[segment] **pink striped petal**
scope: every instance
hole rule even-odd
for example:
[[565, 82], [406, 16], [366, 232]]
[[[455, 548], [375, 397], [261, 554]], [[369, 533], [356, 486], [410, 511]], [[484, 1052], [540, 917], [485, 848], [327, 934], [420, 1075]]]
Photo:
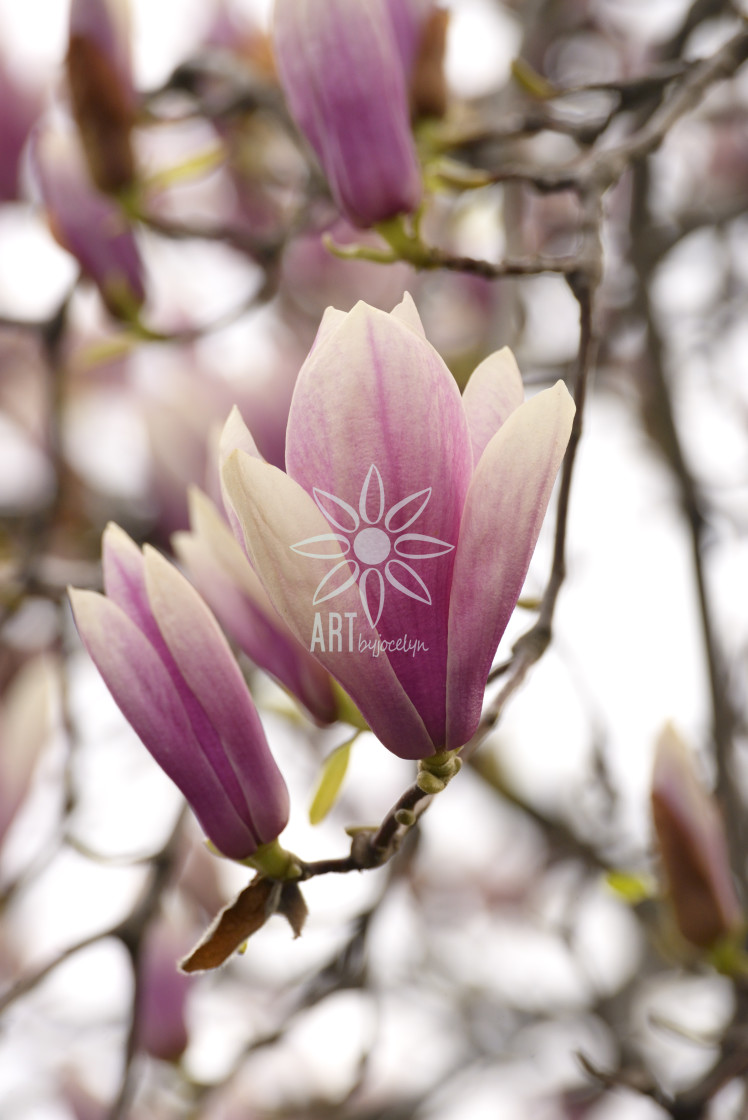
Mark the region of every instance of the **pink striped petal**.
[[411, 328], [416, 334], [425, 339], [425, 331], [415, 303], [409, 292], [405, 292], [401, 301], [391, 312], [391, 317]]
[[115, 602], [93, 592], [70, 590], [70, 597], [77, 626], [83, 642], [123, 714], [161, 767], [180, 789], [193, 808], [204, 830], [219, 850], [229, 857], [240, 859], [252, 854], [257, 846], [257, 839], [240, 815], [198, 740], [179, 693], [156, 651], [138, 627]]
[[[256, 458], [263, 459], [254, 439], [246, 425], [238, 408], [234, 405], [220, 435], [218, 455], [219, 471], [228, 458], [235, 450], [239, 449]], [[241, 542], [243, 538], [237, 517], [232, 507], [224, 488], [221, 473], [221, 496], [226, 514], [237, 541]]]
[[278, 71], [291, 114], [317, 154], [337, 204], [355, 225], [366, 227], [402, 212], [412, 212], [420, 202], [422, 191], [420, 171], [411, 132], [405, 80], [391, 25], [382, 4], [347, 0], [275, 0], [273, 34]]
[[467, 417], [473, 449], [474, 461], [476, 466], [488, 443], [511, 413], [524, 402], [524, 388], [520, 372], [513, 354], [507, 346], [491, 355], [478, 365], [470, 377], [463, 393], [463, 403]]
[[[417, 314], [411, 300], [406, 300], [390, 315], [360, 303], [316, 347], [301, 369], [290, 411], [287, 446], [288, 473], [310, 494], [321, 490], [356, 509], [365, 508], [369, 525], [381, 507], [385, 514], [375, 527], [360, 530], [380, 537], [361, 539], [350, 529], [354, 552], [366, 567], [384, 565], [395, 545], [395, 526], [411, 525], [414, 531], [453, 545], [457, 542], [461, 514], [472, 470], [472, 453], [462, 400], [448, 368], [415, 326]], [[423, 643], [417, 656], [397, 650], [388, 655], [397, 677], [423, 719], [435, 746], [443, 745], [445, 734], [446, 657], [448, 609], [454, 554], [450, 552], [440, 557], [417, 559], [418, 575], [430, 592], [432, 603], [403, 594], [390, 580], [386, 585], [384, 606], [377, 627], [378, 637], [393, 643], [405, 636]], [[379, 477], [385, 501], [379, 502]]]
[[517, 408], [486, 447], [477, 468], [467, 497], [455, 562], [449, 622], [449, 652], [447, 694], [447, 749], [463, 746], [478, 725], [486, 680], [499, 642], [519, 596], [570, 433], [574, 410], [573, 402], [562, 381]]
[[254, 567], [274, 606], [296, 637], [346, 689], [375, 733], [390, 750], [404, 758], [422, 758], [435, 752], [421, 719], [399, 683], [386, 654], [373, 657], [368, 646], [359, 651], [359, 639], [372, 633], [364, 621], [358, 588], [352, 583], [339, 587], [337, 595], [326, 604], [313, 602], [320, 586], [337, 566], [342, 576], [348, 564], [340, 550], [336, 558], [318, 559], [298, 556], [290, 546], [301, 538], [324, 535], [327, 523], [310, 495], [283, 472], [237, 451], [224, 466], [224, 484], [243, 526], [246, 545]]
[[274, 609], [258, 577], [225, 521], [209, 498], [196, 488], [190, 490], [190, 517], [193, 533], [176, 534], [172, 541], [176, 551], [187, 567], [198, 589], [219, 619], [224, 629], [244, 652], [260, 667], [272, 675], [304, 705], [316, 721], [325, 724], [336, 719], [336, 706], [329, 675], [300, 644]]
[[160, 554], [147, 545], [144, 551], [146, 583], [149, 601], [157, 624], [187, 686], [201, 706], [219, 737], [222, 748], [245, 798], [254, 829], [261, 842], [267, 842], [278, 836], [287, 822], [289, 805], [286, 787], [268, 747], [260, 720], [243, 678], [224, 636], [213, 615], [190, 583]]

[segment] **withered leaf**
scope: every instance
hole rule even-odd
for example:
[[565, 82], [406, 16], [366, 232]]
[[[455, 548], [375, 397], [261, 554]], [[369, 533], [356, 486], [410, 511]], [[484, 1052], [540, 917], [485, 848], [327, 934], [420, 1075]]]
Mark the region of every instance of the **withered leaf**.
[[221, 910], [201, 940], [188, 956], [180, 962], [180, 969], [187, 973], [218, 968], [252, 935], [258, 931], [279, 907], [284, 889], [281, 883], [258, 876], [231, 902]]
[[300, 936], [308, 914], [308, 909], [302, 894], [297, 884], [293, 882], [286, 882], [282, 887], [280, 898], [277, 907], [277, 912], [287, 918], [295, 937]]

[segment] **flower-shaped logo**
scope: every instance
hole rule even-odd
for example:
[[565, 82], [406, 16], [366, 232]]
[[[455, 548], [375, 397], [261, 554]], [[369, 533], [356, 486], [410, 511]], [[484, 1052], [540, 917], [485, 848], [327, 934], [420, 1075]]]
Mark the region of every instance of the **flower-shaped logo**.
[[[424, 560], [441, 556], [453, 550], [454, 545], [428, 535], [408, 531], [426, 509], [432, 493], [431, 487], [410, 494], [385, 511], [384, 484], [377, 465], [371, 464], [362, 487], [357, 510], [346, 501], [316, 487], [312, 491], [317, 505], [329, 523], [338, 531], [314, 536], [290, 546], [293, 551], [311, 558], [328, 558], [332, 554], [323, 547], [338, 545], [344, 556], [323, 578], [316, 589], [313, 601], [315, 606], [342, 593], [358, 581], [360, 598], [369, 623], [375, 628], [380, 618], [385, 600], [385, 581], [398, 592], [427, 605], [431, 605], [431, 595], [423, 579], [407, 560]], [[348, 557], [352, 549], [354, 559]]]

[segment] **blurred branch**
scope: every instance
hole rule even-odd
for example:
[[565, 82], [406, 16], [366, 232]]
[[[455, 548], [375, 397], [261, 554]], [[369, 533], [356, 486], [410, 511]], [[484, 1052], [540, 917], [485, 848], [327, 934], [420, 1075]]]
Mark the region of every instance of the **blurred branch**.
[[[634, 238], [631, 257], [638, 279], [636, 309], [646, 325], [647, 345], [646, 381], [642, 385], [642, 406], [648, 434], [657, 445], [675, 480], [685, 521], [688, 527], [711, 702], [712, 726], [717, 772], [717, 793], [724, 806], [733, 867], [745, 889], [744, 848], [746, 833], [744, 825], [744, 807], [738, 786], [731, 773], [731, 753], [738, 718], [730, 698], [726, 667], [717, 637], [704, 560], [711, 533], [708, 508], [686, 458], [677, 424], [670, 385], [668, 380], [663, 341], [653, 311], [649, 295], [652, 272], [657, 262], [649, 255], [646, 238]], [[632, 226], [640, 231], [649, 228], [648, 202], [649, 174], [646, 164], [641, 163], [635, 168], [632, 207]]]
[[[178, 856], [179, 840], [186, 815], [186, 809], [181, 812], [171, 835], [162, 849], [150, 858], [150, 873], [149, 878], [130, 912], [125, 918], [104, 930], [96, 932], [67, 947], [46, 963], [18, 980], [0, 998], [0, 1014], [37, 986], [60, 965], [78, 953], [106, 939], [113, 938], [121, 942], [132, 958], [136, 957], [145, 932], [158, 909], [163, 891], [172, 874]], [[121, 1115], [113, 1112], [113, 1116]]]

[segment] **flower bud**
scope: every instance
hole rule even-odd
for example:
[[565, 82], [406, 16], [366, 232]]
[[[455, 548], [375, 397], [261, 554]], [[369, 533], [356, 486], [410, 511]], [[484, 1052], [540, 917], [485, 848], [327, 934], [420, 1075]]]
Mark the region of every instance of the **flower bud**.
[[189, 938], [173, 918], [163, 917], [149, 927], [145, 938], [139, 963], [140, 975], [139, 999], [136, 1011], [136, 1035], [138, 1047], [153, 1057], [165, 1061], [177, 1061], [187, 1047], [189, 1040], [186, 1019], [186, 1003], [191, 981], [189, 977], [175, 967], [175, 962], [189, 949]]
[[291, 114], [313, 148], [326, 175], [335, 201], [355, 225], [365, 227], [418, 207], [423, 189], [411, 131], [405, 78], [401, 58], [388, 11], [380, 0], [275, 0], [274, 43], [278, 69]]
[[709, 948], [719, 940], [735, 932], [741, 922], [741, 912], [732, 882], [724, 826], [716, 801], [707, 793], [696, 774], [688, 749], [672, 726], [668, 724], [660, 735], [656, 750], [651, 796], [655, 830], [669, 897], [679, 930], [686, 940], [700, 948]]
[[111, 313], [117, 317], [132, 318], [145, 300], [142, 264], [133, 232], [116, 202], [97, 191], [90, 181], [78, 141], [72, 129], [45, 127], [36, 131], [33, 138], [32, 159], [51, 230], [56, 240], [78, 260], [85, 274], [94, 281]]
[[289, 818], [287, 788], [270, 752], [259, 717], [236, 661], [213, 615], [186, 579], [154, 549], [147, 547], [143, 554], [118, 526], [109, 525], [104, 536], [103, 552], [105, 596], [89, 591], [71, 590], [70, 595], [79, 634], [122, 712], [155, 759], [183, 793], [215, 848], [227, 857], [243, 861], [277, 838]]

